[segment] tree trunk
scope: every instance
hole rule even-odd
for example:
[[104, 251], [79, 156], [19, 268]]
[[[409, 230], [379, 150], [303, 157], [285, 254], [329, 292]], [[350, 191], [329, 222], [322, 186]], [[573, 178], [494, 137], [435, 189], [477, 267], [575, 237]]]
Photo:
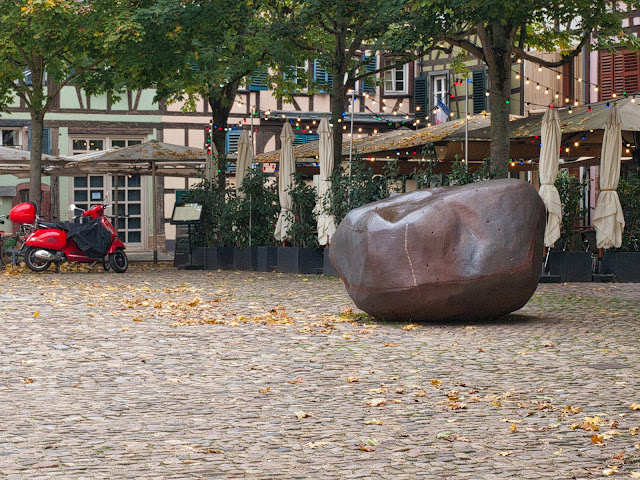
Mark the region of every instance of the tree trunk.
[[216, 147], [219, 154], [213, 166], [213, 178], [217, 180], [221, 192], [225, 190], [226, 180], [226, 132], [228, 128], [228, 120], [240, 82], [239, 80], [226, 85], [226, 86], [220, 90], [211, 88], [209, 96], [209, 103], [212, 113], [213, 125], [219, 128], [212, 129], [212, 140]]
[[30, 177], [29, 200], [36, 202], [38, 214], [43, 212], [41, 189], [42, 161], [42, 146], [43, 140], [44, 118], [46, 107], [46, 100], [43, 83], [45, 73], [44, 68], [44, 59], [40, 56], [35, 56], [31, 66], [33, 95], [30, 107], [31, 125], [30, 168]]
[[51, 206], [50, 213], [51, 221], [60, 221], [60, 193], [59, 176], [55, 175], [50, 177]]
[[514, 29], [508, 26], [493, 25], [488, 30], [486, 39], [483, 43], [483, 49], [486, 53], [485, 57], [489, 73], [489, 86], [490, 90], [489, 105], [491, 116], [491, 135], [490, 156], [491, 170], [497, 178], [507, 178], [510, 152], [510, 137], [509, 124], [511, 89], [511, 58]]
[[38, 215], [43, 211], [41, 191], [42, 159], [42, 150], [44, 114], [34, 114], [32, 111], [31, 120], [30, 175], [29, 200], [35, 202], [37, 206]]

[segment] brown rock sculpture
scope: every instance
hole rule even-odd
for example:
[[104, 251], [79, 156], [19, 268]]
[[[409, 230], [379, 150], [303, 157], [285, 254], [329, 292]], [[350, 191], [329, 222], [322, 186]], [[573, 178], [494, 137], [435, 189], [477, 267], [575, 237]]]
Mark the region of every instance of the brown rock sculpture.
[[352, 299], [359, 308], [377, 318], [408, 321], [485, 319], [504, 315], [521, 308], [534, 293], [540, 276], [545, 222], [545, 207], [535, 189], [526, 182], [513, 179], [503, 179], [458, 186], [422, 190], [379, 201], [351, 211], [338, 227], [330, 247], [330, 260], [341, 276]]

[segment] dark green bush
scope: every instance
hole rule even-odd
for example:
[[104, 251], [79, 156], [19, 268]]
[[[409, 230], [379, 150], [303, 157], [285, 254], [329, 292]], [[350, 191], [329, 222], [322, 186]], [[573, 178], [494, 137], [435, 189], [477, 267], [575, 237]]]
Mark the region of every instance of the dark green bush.
[[625, 225], [623, 233], [621, 250], [626, 251], [635, 251], [640, 249], [640, 178], [633, 176], [626, 179], [620, 179], [619, 185], [617, 191], [620, 199], [625, 221]]
[[576, 230], [584, 216], [585, 212], [580, 206], [581, 201], [586, 192], [586, 184], [582, 183], [574, 176], [569, 174], [568, 170], [560, 170], [555, 185], [558, 190], [562, 207], [562, 224], [560, 240], [564, 250], [571, 251], [580, 249], [582, 245], [580, 236]]
[[271, 182], [271, 177], [260, 169], [250, 169], [245, 176], [240, 190], [245, 196], [234, 199], [235, 206], [230, 211], [233, 215], [235, 244], [239, 246], [268, 246], [275, 245], [274, 233], [279, 211], [278, 196], [275, 182]]
[[299, 247], [318, 247], [317, 228], [317, 217], [314, 213], [314, 208], [316, 204], [316, 191], [314, 187], [306, 181], [305, 176], [297, 172], [293, 174], [293, 185], [289, 190], [292, 200], [292, 209], [289, 213], [292, 221], [292, 225], [288, 232], [288, 239], [292, 246]]

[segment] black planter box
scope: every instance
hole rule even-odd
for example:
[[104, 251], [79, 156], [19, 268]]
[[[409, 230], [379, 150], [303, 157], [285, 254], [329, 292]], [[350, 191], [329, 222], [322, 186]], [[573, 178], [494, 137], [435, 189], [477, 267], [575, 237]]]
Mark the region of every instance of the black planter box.
[[253, 271], [257, 270], [257, 247], [246, 247], [242, 248], [236, 247], [233, 251], [233, 270]]
[[267, 272], [271, 272], [276, 270], [277, 266], [277, 247], [267, 246], [260, 246], [256, 247], [257, 251], [257, 259], [256, 271]]
[[205, 247], [193, 247], [191, 254], [191, 261], [186, 263], [193, 265], [204, 266], [206, 263], [207, 252]]
[[621, 282], [636, 283], [640, 282], [640, 252], [617, 252], [603, 251], [600, 273], [605, 274], [612, 274], [615, 282]]
[[323, 270], [323, 251], [312, 248], [294, 247], [277, 247], [277, 272], [282, 273], [313, 274], [322, 274]]
[[189, 255], [188, 253], [180, 252], [181, 253], [176, 253], [174, 256], [174, 264], [173, 262], [174, 267], [182, 268], [183, 267], [188, 263], [189, 259]]
[[229, 246], [222, 247], [206, 247], [206, 255], [205, 270], [216, 270], [220, 269], [225, 270], [229, 270], [233, 269], [233, 252], [234, 248]]
[[323, 275], [327, 276], [331, 276], [338, 277], [340, 276], [329, 260], [329, 248], [325, 248], [323, 254]]
[[579, 251], [575, 252], [565, 251], [551, 251], [549, 258], [549, 274], [559, 276], [561, 282], [591, 282], [593, 273], [593, 262], [591, 253]]

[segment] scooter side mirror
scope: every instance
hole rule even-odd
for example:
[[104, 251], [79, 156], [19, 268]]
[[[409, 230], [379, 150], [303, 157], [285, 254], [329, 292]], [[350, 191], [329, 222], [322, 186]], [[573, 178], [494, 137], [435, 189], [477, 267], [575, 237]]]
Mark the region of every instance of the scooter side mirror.
[[76, 209], [76, 205], [75, 204], [70, 204], [72, 205], [69, 205], [68, 209], [71, 213], [72, 212]]

